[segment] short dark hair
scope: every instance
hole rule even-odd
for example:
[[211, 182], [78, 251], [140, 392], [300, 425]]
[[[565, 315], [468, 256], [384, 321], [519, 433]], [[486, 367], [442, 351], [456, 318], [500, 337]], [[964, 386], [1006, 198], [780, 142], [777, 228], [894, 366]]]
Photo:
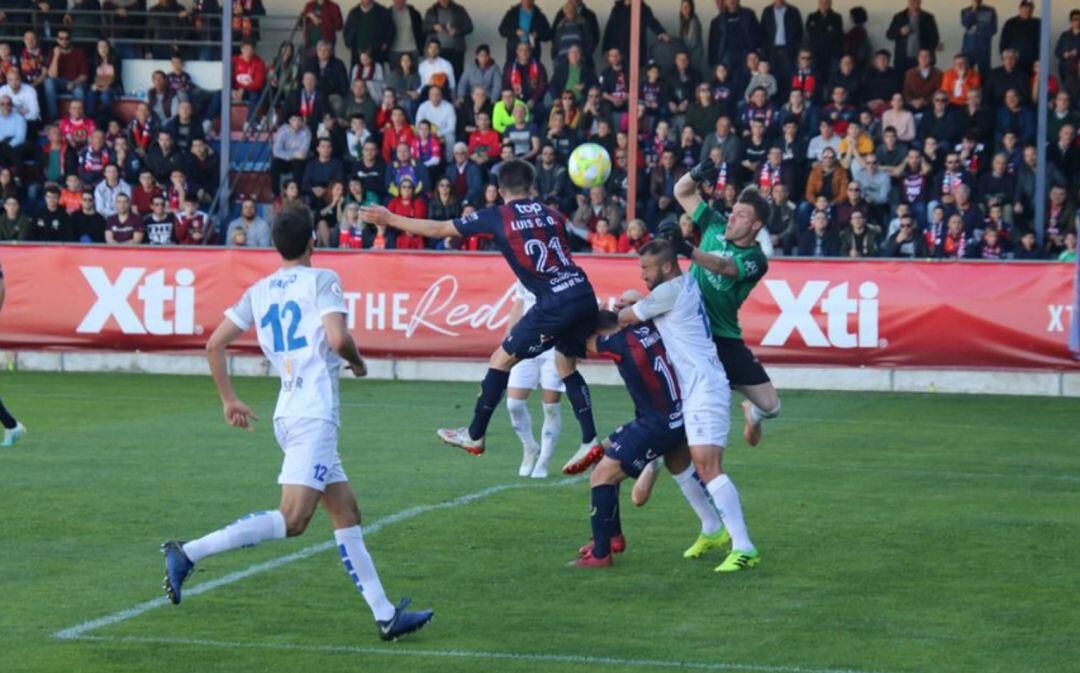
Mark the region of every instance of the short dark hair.
[[535, 170], [531, 163], [518, 159], [511, 159], [500, 165], [498, 173], [498, 185], [500, 189], [509, 194], [528, 194], [535, 180]]
[[763, 224], [768, 221], [770, 213], [770, 207], [767, 201], [753, 185], [744, 189], [740, 194], [736, 202], [738, 203], [749, 205], [754, 209], [756, 218]]
[[670, 242], [664, 239], [655, 239], [640, 248], [639, 252], [639, 256], [651, 256], [658, 257], [661, 263], [677, 263], [677, 256], [674, 248]]
[[597, 315], [595, 327], [597, 331], [605, 330], [609, 330], [617, 328], [619, 324], [618, 319], [618, 314], [613, 311], [604, 309], [606, 310], [600, 310]]
[[303, 256], [313, 235], [313, 225], [311, 213], [306, 207], [287, 206], [277, 214], [272, 225], [271, 234], [274, 246], [285, 260], [296, 260]]

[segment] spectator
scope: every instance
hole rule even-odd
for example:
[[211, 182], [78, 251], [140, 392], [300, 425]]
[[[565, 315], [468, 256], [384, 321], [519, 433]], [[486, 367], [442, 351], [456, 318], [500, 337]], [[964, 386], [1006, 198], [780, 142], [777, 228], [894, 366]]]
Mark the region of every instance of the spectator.
[[255, 52], [254, 42], [247, 40], [241, 44], [240, 53], [232, 58], [232, 64], [233, 80], [231, 86], [233, 100], [247, 104], [247, 117], [249, 121], [253, 116], [266, 81], [266, 68], [265, 63]]
[[386, 86], [384, 71], [382, 64], [375, 62], [373, 55], [370, 51], [364, 50], [359, 53], [359, 59], [357, 64], [353, 67], [351, 77], [352, 81], [361, 81], [365, 83], [366, 88], [370, 90], [373, 96], [381, 96]]
[[304, 6], [301, 12], [303, 23], [303, 38], [305, 49], [305, 54], [309, 57], [315, 53], [318, 42], [327, 42], [332, 49], [336, 43], [337, 34], [344, 26], [340, 7], [332, 0], [309, 0]]
[[599, 30], [595, 15], [592, 15], [593, 26], [579, 11], [579, 4], [573, 0], [568, 0], [560, 8], [556, 16], [552, 29], [552, 60], [556, 67], [567, 60], [569, 50], [576, 47], [580, 53], [592, 54], [599, 40]]
[[178, 41], [184, 38], [187, 27], [188, 14], [186, 9], [175, 0], [158, 0], [157, 4], [149, 8], [149, 15], [146, 20], [146, 25], [149, 30], [147, 37], [153, 40], [149, 49], [151, 58], [162, 60], [167, 60], [180, 49]]
[[890, 236], [883, 249], [883, 256], [887, 257], [915, 259], [928, 257], [929, 255], [925, 239], [918, 233], [914, 219], [909, 213], [901, 217], [897, 232]]
[[932, 99], [936, 92], [940, 90], [943, 77], [943, 73], [933, 65], [932, 56], [933, 52], [929, 49], [920, 49], [914, 66], [906, 70], [902, 91], [906, 104], [916, 113], [920, 113], [930, 107]]
[[1080, 69], [1080, 9], [1072, 9], [1069, 15], [1069, 28], [1060, 34], [1055, 47], [1055, 54], [1058, 59], [1058, 76], [1063, 82]]
[[432, 134], [430, 122], [423, 120], [417, 126], [417, 134], [410, 145], [412, 158], [423, 165], [429, 170], [429, 174], [439, 175], [442, 171], [443, 153], [442, 146], [437, 137]]
[[106, 218], [95, 209], [95, 195], [89, 192], [85, 192], [80, 195], [80, 209], [71, 216], [71, 222], [79, 243], [105, 243]]
[[633, 219], [628, 222], [625, 231], [619, 237], [616, 249], [616, 252], [622, 254], [636, 254], [638, 250], [652, 240], [652, 236], [650, 235], [644, 222], [640, 219]]
[[512, 144], [514, 156], [520, 159], [531, 162], [538, 156], [540, 149], [540, 137], [535, 125], [527, 120], [525, 108], [521, 107], [514, 107], [514, 123], [506, 129], [503, 135], [504, 142]]
[[577, 195], [578, 207], [573, 216], [572, 222], [575, 227], [594, 231], [598, 219], [603, 218], [607, 220], [612, 230], [620, 230], [624, 217], [624, 211], [617, 202], [609, 196], [606, 189], [600, 185], [589, 189], [587, 196]]
[[387, 61], [391, 64], [391, 70], [400, 62], [400, 57], [404, 54], [409, 54], [414, 62], [419, 58], [419, 51], [424, 42], [424, 35], [423, 20], [417, 9], [403, 0], [393, 0], [389, 11], [394, 30], [394, 37], [390, 45]]
[[19, 68], [9, 69], [6, 75], [6, 84], [0, 88], [0, 97], [5, 96], [11, 99], [14, 110], [20, 114], [25, 120], [29, 129], [37, 129], [40, 125], [41, 117], [37, 93], [32, 87], [23, 84], [23, 78]]
[[[630, 54], [631, 20], [631, 8], [629, 0], [615, 0], [605, 27], [601, 48], [604, 53], [609, 53], [611, 49], [619, 50], [623, 62], [628, 62]], [[670, 39], [662, 24], [655, 17], [651, 8], [647, 2], [641, 0], [640, 15], [640, 36], [639, 51], [643, 63], [647, 58], [647, 32], [652, 31], [660, 42], [665, 43]]]
[[497, 64], [492, 60], [489, 47], [485, 44], [478, 47], [473, 61], [465, 68], [464, 73], [457, 83], [456, 92], [459, 106], [466, 102], [466, 97], [478, 88], [482, 89], [490, 100], [498, 98], [502, 89], [502, 72]]
[[477, 129], [477, 115], [484, 113], [490, 116], [494, 107], [484, 88], [478, 86], [473, 89], [471, 97], [463, 102], [457, 111], [457, 128], [455, 137], [465, 138]]
[[824, 211], [818, 210], [812, 214], [810, 228], [802, 233], [799, 239], [798, 255], [805, 257], [837, 257], [840, 253], [840, 241], [838, 236], [830, 227], [827, 215]]
[[[531, 48], [527, 42], [520, 42], [517, 47], [516, 58], [511, 62], [509, 61], [503, 73], [503, 89], [509, 89], [513, 91], [516, 98], [525, 102], [533, 114], [543, 117], [543, 99], [548, 90], [548, 77], [546, 69], [533, 54]], [[532, 0], [522, 0], [528, 2]]]
[[995, 128], [998, 139], [1007, 131], [1012, 131], [1016, 134], [1020, 142], [1026, 144], [1035, 142], [1036, 122], [1034, 111], [1029, 107], [1022, 104], [1020, 92], [1014, 89], [1010, 89], [1005, 92], [1004, 103], [998, 110]]
[[819, 123], [819, 134], [811, 139], [807, 147], [806, 158], [812, 162], [822, 160], [825, 149], [831, 149], [835, 155], [839, 153], [841, 138], [835, 133], [834, 128], [827, 119], [822, 119]]
[[724, 0], [723, 4], [718, 1], [719, 15], [710, 22], [708, 41], [708, 59], [711, 64], [723, 64], [731, 69], [739, 65], [737, 59], [746, 53], [758, 50], [761, 46], [762, 38], [761, 26], [752, 10], [740, 6], [739, 0]]
[[1038, 247], [1035, 232], [1026, 229], [1020, 236], [1019, 244], [1016, 248], [1013, 254], [1014, 259], [1027, 261], [1036, 260], [1040, 260], [1044, 258], [1042, 252]]
[[760, 24], [762, 35], [762, 47], [766, 60], [772, 64], [775, 71], [777, 81], [782, 84], [781, 93], [786, 95], [797, 58], [799, 48], [803, 41], [803, 23], [800, 9], [783, 0], [775, 0], [770, 4], [765, 6], [761, 13]]
[[855, 66], [861, 71], [867, 67], [871, 60], [871, 47], [869, 37], [865, 26], [869, 18], [865, 8], [859, 6], [851, 8], [849, 15], [853, 25], [843, 36], [843, 54], [852, 57]]
[[1024, 73], [1031, 74], [1032, 64], [1039, 58], [1040, 28], [1040, 20], [1033, 17], [1033, 2], [1029, 0], [1021, 0], [1018, 15], [1010, 18], [1004, 23], [1001, 34], [999, 48], [1003, 52], [1008, 49], [1012, 49], [1017, 52], [1019, 69]]
[[426, 167], [412, 158], [411, 147], [403, 142], [397, 146], [395, 159], [389, 166], [386, 172], [386, 182], [385, 191], [392, 196], [398, 196], [402, 180], [408, 179], [412, 184], [416, 193], [423, 193], [426, 186], [431, 184], [429, 173]]
[[178, 170], [186, 175], [190, 173], [190, 154], [175, 147], [172, 136], [166, 131], [162, 130], [157, 133], [157, 144], [150, 149], [146, 156], [145, 165], [152, 173], [157, 182], [162, 183], [166, 181], [173, 170]]
[[339, 232], [338, 248], [359, 249], [365, 247], [363, 243], [363, 237], [365, 225], [360, 219], [359, 214], [360, 204], [353, 202], [345, 204], [343, 219], [339, 222], [337, 228]]
[[954, 106], [962, 107], [966, 105], [968, 93], [971, 89], [981, 87], [981, 81], [980, 74], [968, 67], [968, 57], [964, 54], [957, 54], [954, 58], [954, 66], [943, 74], [941, 89], [947, 94], [949, 103]]
[[191, 171], [189, 175], [191, 190], [197, 194], [201, 204], [209, 206], [220, 184], [220, 163], [219, 158], [205, 141], [200, 139], [195, 139], [192, 143], [192, 147], [190, 159]]
[[462, 216], [462, 204], [454, 193], [450, 177], [443, 177], [438, 181], [433, 195], [428, 205], [427, 218], [439, 221], [452, 220]]
[[996, 227], [991, 226], [983, 230], [981, 239], [972, 243], [968, 252], [967, 256], [972, 259], [993, 260], [999, 260], [1007, 258], [1010, 254], [1009, 246], [1002, 238], [999, 231]]
[[998, 29], [998, 22], [996, 10], [983, 4], [983, 0], [972, 0], [971, 5], [960, 12], [961, 24], [964, 29], [962, 49], [969, 59], [971, 64], [977, 68], [979, 73], [985, 78], [990, 71], [990, 58], [992, 41]]
[[430, 37], [425, 48], [425, 59], [420, 62], [418, 70], [420, 84], [419, 91], [428, 86], [435, 86], [444, 89], [444, 93], [454, 92], [456, 85], [455, 71], [451, 63], [440, 55], [440, 42], [436, 39]]
[[519, 46], [525, 43], [529, 48], [530, 56], [535, 57], [538, 63], [542, 55], [541, 43], [552, 40], [552, 31], [551, 26], [546, 16], [540, 8], [536, 6], [534, 0], [520, 0], [520, 4], [510, 8], [504, 15], [498, 27], [499, 35], [506, 39], [506, 63], [509, 64], [520, 53]]
[[25, 240], [31, 226], [29, 217], [22, 210], [19, 200], [16, 196], [10, 195], [3, 200], [3, 211], [0, 215], [0, 241], [16, 241]]
[[55, 119], [59, 116], [58, 107], [58, 99], [60, 95], [71, 96], [74, 100], [82, 102], [85, 98], [86, 84], [89, 78], [89, 67], [84, 52], [71, 43], [71, 34], [68, 29], [62, 28], [56, 32], [57, 46], [52, 50], [44, 84], [47, 111], [51, 119]]
[[249, 197], [242, 201], [240, 216], [229, 223], [226, 235], [226, 245], [230, 247], [240, 247], [263, 248], [271, 247], [270, 226], [263, 218], [258, 215], [255, 201]]
[[431, 131], [437, 136], [444, 147], [451, 147], [456, 143], [455, 132], [458, 121], [454, 107], [450, 103], [443, 101], [443, 90], [437, 87], [430, 87], [428, 91], [428, 100], [421, 104], [416, 113], [415, 119], [418, 126], [423, 121], [429, 122], [431, 126]]
[[173, 138], [175, 146], [182, 152], [189, 152], [195, 139], [205, 139], [202, 123], [195, 117], [193, 105], [190, 101], [184, 101], [179, 104], [176, 115], [163, 125], [162, 131], [167, 132]]
[[957, 138], [959, 134], [959, 125], [955, 114], [949, 106], [947, 94], [939, 90], [933, 97], [932, 108], [924, 113], [918, 127], [917, 136], [925, 141], [928, 137], [932, 137], [947, 145], [951, 145]]
[[361, 51], [368, 50], [373, 54], [376, 62], [384, 62], [394, 33], [394, 27], [389, 10], [373, 0], [359, 0], [359, 4], [347, 13], [343, 29], [343, 37], [345, 45], [352, 57], [351, 65], [355, 65], [359, 60], [358, 56]]
[[173, 215], [166, 210], [166, 201], [164, 197], [155, 197], [151, 202], [151, 212], [145, 216], [143, 223], [147, 242], [151, 245], [170, 245], [174, 243], [174, 229], [175, 221]]
[[454, 197], [459, 201], [465, 204], [477, 204], [482, 197], [484, 183], [480, 168], [475, 162], [469, 160], [469, 149], [464, 143], [458, 142], [453, 146], [452, 159], [447, 168], [446, 177], [450, 182]]
[[340, 160], [333, 156], [333, 144], [329, 138], [320, 138], [316, 145], [316, 155], [314, 161], [309, 162], [305, 168], [301, 187], [302, 193], [312, 199], [320, 199], [324, 197], [327, 187], [332, 183], [341, 181], [344, 174], [343, 168]]
[[852, 211], [850, 221], [850, 226], [843, 228], [840, 234], [840, 256], [853, 258], [878, 256], [881, 230], [877, 225], [867, 223], [866, 216], [860, 211]]
[[893, 16], [886, 34], [887, 38], [894, 41], [894, 54], [897, 67], [904, 70], [915, 66], [920, 51], [924, 49], [932, 53], [939, 47], [940, 37], [935, 17], [931, 14], [921, 10], [921, 0], [907, 0], [907, 8]]
[[89, 87], [86, 91], [86, 106], [88, 115], [97, 119], [100, 126], [106, 126], [108, 119], [112, 117], [112, 107], [114, 98], [123, 90], [120, 84], [120, 63], [118, 57], [107, 40], [101, 39], [97, 41], [92, 63], [92, 67], [88, 71], [92, 76]]
[[453, 65], [453, 72], [462, 73], [466, 46], [466, 36], [473, 32], [473, 24], [466, 8], [453, 0], [438, 0], [424, 13], [423, 29], [428, 41], [435, 39], [445, 57]]
[[568, 212], [571, 208], [572, 199], [568, 174], [564, 164], [557, 162], [555, 148], [550, 144], [544, 144], [541, 150], [539, 158], [535, 164], [536, 170], [535, 188], [539, 199], [548, 205], [561, 212]]
[[349, 119], [349, 128], [346, 132], [345, 143], [346, 143], [345, 160], [346, 165], [359, 162], [363, 146], [368, 139], [372, 138], [372, 134], [367, 128], [364, 116], [359, 114], [354, 114]]
[[916, 136], [916, 123], [914, 115], [904, 107], [904, 101], [901, 94], [897, 93], [891, 97], [889, 109], [884, 112], [881, 119], [882, 127], [886, 128], [893, 128], [897, 140], [907, 143], [913, 141]]
[[839, 204], [847, 195], [848, 178], [846, 172], [836, 159], [836, 152], [830, 146], [822, 150], [821, 160], [814, 165], [808, 177], [806, 186], [804, 210], [808, 209], [820, 196], [824, 196], [830, 204]]
[[981, 89], [971, 89], [968, 93], [967, 105], [958, 115], [961, 127], [970, 131], [979, 142], [989, 146], [993, 139], [996, 120], [994, 112], [983, 104], [983, 98]]
[[741, 144], [739, 138], [731, 132], [731, 120], [725, 116], [721, 116], [716, 122], [715, 131], [703, 140], [701, 161], [710, 155], [713, 148], [719, 148], [721, 153], [722, 161], [730, 165], [736, 164], [741, 153]]
[[934, 257], [942, 259], [962, 259], [967, 257], [972, 240], [970, 235], [965, 231], [962, 219], [959, 215], [953, 215], [947, 221], [947, 231], [934, 251]]
[[1057, 261], [1075, 263], [1077, 259], [1077, 235], [1076, 231], [1070, 231], [1065, 235], [1063, 248], [1059, 253], [1057, 257]]
[[502, 141], [499, 132], [491, 127], [488, 115], [480, 112], [477, 116], [477, 130], [470, 134], [468, 148], [469, 155], [472, 161], [482, 167], [488, 167], [498, 159], [500, 153]]
[[1065, 246], [1065, 235], [1076, 232], [1076, 208], [1069, 200], [1065, 186], [1061, 184], [1055, 184], [1050, 187], [1044, 232], [1045, 236], [1044, 245], [1047, 258], [1055, 258]]
[[360, 162], [352, 167], [352, 174], [360, 180], [365, 193], [375, 195], [381, 202], [386, 196], [386, 165], [381, 158], [378, 146], [374, 139], [370, 139], [364, 143], [361, 155]]
[[336, 114], [340, 114], [346, 94], [349, 89], [349, 76], [344, 63], [332, 53], [333, 45], [331, 41], [325, 40], [319, 40], [314, 50], [314, 54], [307, 62], [304, 67], [305, 74], [309, 72], [315, 74], [315, 88], [320, 98], [327, 103]]
[[[842, 53], [843, 38], [844, 34], [842, 17], [832, 9], [832, 0], [818, 0], [818, 9], [807, 16], [806, 23], [806, 43], [808, 54], [812, 54], [812, 60], [819, 72], [827, 76], [832, 70]], [[812, 97], [812, 93], [808, 92], [808, 96]]]
[[991, 71], [987, 80], [986, 92], [989, 103], [995, 107], [1003, 104], [1005, 95], [1009, 89], [1013, 89], [1025, 97], [1028, 89], [1028, 74], [1019, 69], [1019, 59], [1018, 52], [1014, 49], [1007, 49], [1002, 52], [1001, 65]]
[[[396, 214], [406, 217], [417, 219], [427, 219], [427, 206], [423, 198], [417, 194], [411, 178], [405, 177], [400, 184], [400, 194], [387, 204], [387, 209]], [[422, 249], [426, 247], [424, 238], [417, 235], [411, 235], [401, 231], [397, 232], [396, 249]]]
[[288, 123], [279, 127], [274, 135], [272, 148], [270, 169], [273, 194], [279, 196], [281, 189], [281, 179], [284, 174], [289, 174], [293, 179], [298, 181], [303, 178], [305, 163], [307, 159], [311, 141], [311, 131], [304, 125], [300, 114], [291, 114], [288, 119]]
[[189, 193], [184, 197], [182, 210], [175, 215], [175, 224], [174, 237], [177, 244], [184, 245], [205, 245], [211, 241], [213, 230], [212, 221], [208, 214], [199, 209], [199, 200], [195, 194]]
[[130, 200], [131, 192], [131, 186], [120, 178], [118, 166], [114, 165], [107, 165], [104, 169], [104, 178], [94, 189], [92, 193], [87, 192], [82, 195], [81, 201], [85, 200], [86, 194], [90, 195], [96, 211], [106, 218], [116, 214], [117, 210], [115, 203], [118, 196], [124, 193]]
[[27, 123], [23, 116], [13, 109], [13, 103], [11, 97], [5, 94], [0, 94], [0, 161], [6, 166], [20, 166], [26, 153]]
[[118, 194], [115, 202], [117, 213], [106, 220], [106, 225], [104, 234], [105, 242], [110, 245], [139, 245], [143, 243], [146, 235], [143, 219], [131, 211], [130, 201], [126, 195]]

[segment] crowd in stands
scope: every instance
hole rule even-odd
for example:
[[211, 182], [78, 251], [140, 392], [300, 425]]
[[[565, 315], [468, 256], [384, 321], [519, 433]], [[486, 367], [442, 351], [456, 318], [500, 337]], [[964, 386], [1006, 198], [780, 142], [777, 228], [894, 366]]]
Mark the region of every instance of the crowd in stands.
[[[746, 185], [762, 190], [774, 207], [760, 241], [770, 254], [827, 257], [1075, 259], [1080, 190], [1080, 9], [1054, 43], [1056, 73], [1051, 75], [1048, 138], [1036, 138], [1039, 24], [1029, 0], [1000, 25], [996, 9], [978, 0], [941, 19], [963, 24], [963, 44], [942, 46], [936, 17], [911, 0], [894, 15], [873, 17], [887, 27], [888, 44], [870, 44], [867, 10], [856, 6], [845, 19], [825, 0], [803, 7], [776, 0], [757, 12], [726, 0], [699, 17], [693, 0], [681, 0], [677, 25], [664, 26], [643, 2], [638, 108], [629, 110], [630, 4], [615, 0], [602, 31], [597, 14], [581, 0], [569, 0], [550, 17], [530, 0], [509, 7], [497, 25], [505, 44], [474, 45], [474, 16], [456, 0], [439, 0], [422, 11], [403, 0], [341, 7], [332, 0], [311, 0], [303, 6], [297, 44], [283, 43], [270, 61], [258, 56], [260, 0], [233, 0], [232, 100], [245, 108], [250, 128], [269, 118], [271, 204], [242, 197], [230, 222], [217, 222], [206, 213], [219, 184], [216, 130], [221, 98], [192, 84], [183, 59], [213, 57], [212, 47], [183, 45], [180, 41], [222, 29], [218, 0], [157, 0], [149, 18], [124, 11], [145, 8], [145, 0], [15, 2], [0, 7], [0, 67], [7, 82], [0, 90], [0, 240], [268, 246], [270, 211], [298, 202], [314, 212], [318, 245], [327, 247], [485, 250], [491, 242], [481, 239], [429, 241], [360, 222], [359, 206], [377, 203], [406, 216], [448, 219], [500, 202], [495, 182], [501, 161], [520, 157], [536, 164], [536, 195], [568, 217], [575, 250], [629, 254], [648, 241], [664, 219], [677, 220], [688, 238], [700, 235], [673, 197], [674, 182], [706, 156], [720, 165], [719, 177], [702, 192], [722, 212]], [[168, 71], [155, 72], [130, 122], [122, 123], [113, 110], [122, 92], [120, 58], [171, 58]], [[569, 181], [566, 166], [571, 150], [586, 140], [606, 147], [614, 163], [608, 184], [581, 191]], [[1044, 242], [1035, 240], [1036, 143], [1046, 141], [1049, 161]], [[637, 218], [627, 219], [628, 175], [637, 173]], [[125, 42], [148, 31], [158, 39], [147, 46]], [[638, 138], [628, 138], [630, 116], [638, 119]], [[638, 149], [636, 166], [627, 164], [631, 144]]]

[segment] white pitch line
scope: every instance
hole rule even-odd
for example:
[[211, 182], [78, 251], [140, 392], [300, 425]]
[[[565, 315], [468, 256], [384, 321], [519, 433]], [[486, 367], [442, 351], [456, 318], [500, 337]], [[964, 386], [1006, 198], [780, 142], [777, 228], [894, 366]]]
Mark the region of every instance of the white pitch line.
[[[383, 528], [429, 512], [462, 506], [507, 490], [532, 487], [556, 487], [580, 481], [585, 477], [578, 476], [558, 480], [552, 483], [527, 483], [517, 482], [494, 486], [439, 503], [415, 506], [375, 520], [363, 526], [366, 535], [374, 534]], [[330, 540], [306, 547], [290, 554], [263, 562], [210, 581], [198, 584], [184, 590], [185, 598], [199, 595], [239, 581], [248, 577], [274, 569], [336, 547], [334, 540]], [[160, 597], [102, 617], [84, 622], [72, 627], [54, 632], [51, 637], [62, 639], [73, 639], [82, 638], [91, 631], [122, 622], [170, 603], [166, 597]]]
[[743, 671], [751, 673], [873, 673], [865, 670], [762, 664], [746, 664], [731, 662], [700, 662], [626, 658], [550, 653], [525, 653], [458, 650], [432, 650], [392, 646], [379, 647], [361, 646], [309, 645], [286, 643], [237, 642], [145, 636], [110, 637], [106, 636], [79, 636], [78, 640], [100, 642], [142, 643], [166, 645], [209, 647], [213, 648], [288, 651], [319, 653], [376, 655], [396, 657], [416, 657], [569, 664], [576, 665], [600, 665], [622, 667], [716, 671]]

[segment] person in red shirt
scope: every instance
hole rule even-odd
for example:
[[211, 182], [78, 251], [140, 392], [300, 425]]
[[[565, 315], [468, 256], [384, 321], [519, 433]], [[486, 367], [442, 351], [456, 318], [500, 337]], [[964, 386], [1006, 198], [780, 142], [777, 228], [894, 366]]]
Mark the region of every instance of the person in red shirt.
[[151, 210], [151, 203], [155, 197], [162, 197], [164, 194], [162, 190], [156, 183], [152, 171], [145, 168], [139, 173], [139, 183], [132, 189], [131, 202], [132, 211], [141, 216], [148, 214]]
[[[427, 208], [426, 203], [421, 196], [414, 194], [414, 185], [412, 180], [404, 177], [399, 186], [400, 194], [387, 204], [387, 209], [391, 212], [412, 219], [427, 219]], [[396, 249], [424, 249], [425, 245], [423, 237], [411, 235], [398, 231], [396, 243]]]
[[84, 116], [84, 106], [82, 100], [74, 100], [69, 103], [68, 117], [59, 122], [59, 129], [66, 144], [76, 153], [86, 146], [96, 127], [94, 121]]
[[177, 244], [184, 245], [203, 245], [209, 242], [212, 232], [211, 219], [205, 212], [198, 210], [198, 198], [193, 192], [185, 195], [182, 211], [176, 215], [175, 220], [174, 237]]
[[476, 114], [477, 129], [469, 135], [468, 153], [472, 161], [483, 167], [493, 165], [500, 157], [502, 142], [500, 134], [491, 127], [491, 116], [484, 111]]
[[233, 100], [245, 102], [248, 107], [248, 119], [252, 117], [266, 80], [266, 64], [256, 53], [253, 43], [249, 40], [245, 40], [241, 46], [239, 55], [233, 57], [232, 64], [233, 75], [232, 90]]
[[390, 113], [390, 122], [382, 129], [382, 154], [384, 161], [390, 162], [394, 156], [398, 145], [403, 143], [411, 147], [413, 141], [415, 137], [415, 130], [408, 121], [403, 108], [396, 106]]
[[85, 101], [86, 85], [89, 78], [90, 68], [84, 51], [72, 44], [70, 31], [62, 26], [56, 33], [56, 45], [51, 54], [44, 84], [47, 112], [49, 119], [55, 119], [59, 116], [58, 107], [58, 95], [72, 95], [75, 101]]
[[303, 7], [302, 14], [304, 23], [303, 27], [305, 51], [305, 56], [309, 58], [314, 56], [316, 44], [321, 40], [329, 42], [332, 48], [335, 44], [337, 32], [341, 31], [343, 27], [343, 19], [339, 6], [331, 0], [311, 0]]
[[627, 225], [626, 230], [619, 238], [618, 244], [616, 252], [623, 254], [627, 254], [631, 253], [636, 254], [638, 250], [652, 240], [652, 236], [648, 232], [643, 220], [633, 219]]

